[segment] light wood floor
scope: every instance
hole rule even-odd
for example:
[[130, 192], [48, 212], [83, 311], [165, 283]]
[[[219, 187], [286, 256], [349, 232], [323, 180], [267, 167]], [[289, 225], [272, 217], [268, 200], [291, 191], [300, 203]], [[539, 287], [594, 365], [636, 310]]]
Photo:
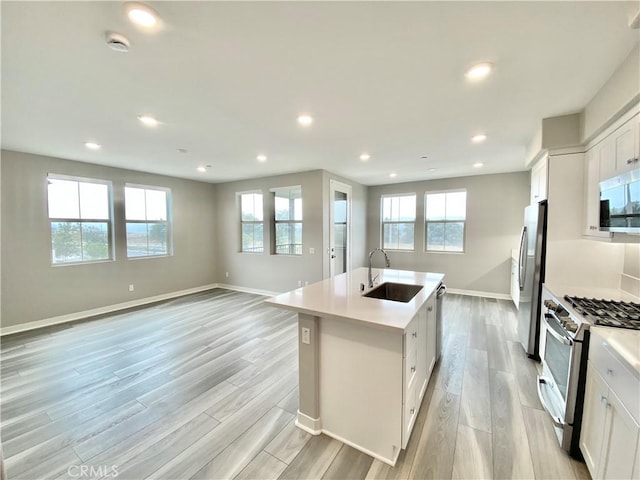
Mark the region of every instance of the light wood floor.
[[584, 464], [573, 461], [558, 448], [550, 422], [538, 403], [535, 387], [536, 366], [525, 355], [517, 341], [513, 306], [505, 301], [450, 295], [445, 296], [444, 315], [445, 342], [442, 358], [434, 372], [407, 449], [392, 468], [326, 436], [310, 436], [293, 425], [297, 404], [297, 331], [295, 314], [265, 306], [260, 296], [218, 289], [142, 309], [84, 322], [5, 337], [1, 341], [1, 436], [9, 479], [108, 478], [129, 479], [309, 479], [590, 478]]

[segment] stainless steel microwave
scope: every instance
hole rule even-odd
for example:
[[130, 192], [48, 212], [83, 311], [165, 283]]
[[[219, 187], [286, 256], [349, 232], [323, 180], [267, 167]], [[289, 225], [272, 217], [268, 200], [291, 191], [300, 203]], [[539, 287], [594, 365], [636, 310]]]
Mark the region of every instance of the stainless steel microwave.
[[600, 230], [614, 232], [631, 233], [640, 234], [640, 169], [635, 169], [628, 172], [601, 182], [600, 183]]

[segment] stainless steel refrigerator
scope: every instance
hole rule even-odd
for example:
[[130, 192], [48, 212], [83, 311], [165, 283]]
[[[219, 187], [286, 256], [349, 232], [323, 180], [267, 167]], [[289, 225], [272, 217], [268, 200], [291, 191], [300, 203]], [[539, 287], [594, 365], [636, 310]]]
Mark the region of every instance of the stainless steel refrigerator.
[[524, 223], [521, 236], [519, 257], [519, 276], [520, 296], [518, 318], [518, 337], [528, 355], [533, 358], [539, 359], [540, 316], [541, 312], [540, 297], [545, 274], [546, 232], [547, 218], [547, 201], [530, 205], [525, 208]]

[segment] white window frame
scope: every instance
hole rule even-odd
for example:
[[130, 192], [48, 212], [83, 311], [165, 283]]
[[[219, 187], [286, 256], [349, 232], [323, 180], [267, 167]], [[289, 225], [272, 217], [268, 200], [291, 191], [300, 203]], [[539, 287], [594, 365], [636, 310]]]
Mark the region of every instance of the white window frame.
[[[271, 254], [278, 255], [301, 256], [304, 250], [302, 241], [304, 216], [303, 211], [304, 207], [302, 207], [301, 216], [303, 217], [299, 220], [290, 219], [288, 220], [276, 220], [275, 215], [275, 197], [278, 192], [287, 191], [287, 192], [295, 189], [300, 190], [300, 197], [303, 206], [304, 204], [302, 189], [302, 185], [292, 185], [290, 186], [273, 188], [269, 189], [272, 194], [272, 206], [273, 240]], [[277, 253], [277, 224], [288, 224], [292, 226], [296, 224], [300, 224], [301, 234], [300, 253]], [[295, 230], [290, 228], [290, 237]], [[295, 239], [290, 238], [291, 242], [295, 242]], [[297, 244], [291, 243], [289, 245], [297, 246]], [[294, 211], [291, 207], [289, 211]]]
[[[264, 235], [265, 233], [264, 228], [265, 224], [264, 217], [264, 195], [262, 190], [253, 190], [249, 191], [237, 192], [236, 194], [238, 206], [240, 223], [240, 244], [239, 249], [240, 253], [255, 254], [264, 254], [265, 248]], [[242, 197], [245, 195], [260, 195], [262, 198], [262, 220], [247, 221], [242, 218], [243, 213], [242, 208]], [[244, 250], [243, 239], [242, 237], [244, 225], [262, 225], [263, 231], [262, 250], [258, 251], [254, 251]]]
[[[173, 205], [171, 192], [171, 188], [151, 185], [146, 185], [131, 183], [125, 183], [124, 187], [125, 189], [125, 249], [128, 260], [135, 260], [153, 258], [160, 258], [173, 256], [173, 239], [172, 228], [173, 220], [172, 216]], [[130, 220], [126, 218], [126, 188], [131, 188], [147, 190], [162, 191], [166, 193], [166, 209], [167, 217], [164, 221], [148, 220]], [[150, 255], [129, 256], [128, 251], [128, 241], [126, 237], [126, 228], [129, 223], [134, 224], [166, 224], [167, 242], [166, 253]], [[146, 204], [145, 206], [145, 216], [146, 214]]]
[[[387, 250], [401, 252], [411, 252], [415, 251], [415, 227], [417, 215], [416, 216], [417, 206], [417, 194], [414, 192], [408, 192], [406, 193], [397, 193], [381, 195], [380, 202], [380, 248]], [[413, 221], [403, 220], [396, 220], [385, 221], [384, 216], [384, 198], [398, 198], [400, 197], [413, 197], [416, 204], [416, 210], [414, 213]], [[393, 248], [384, 246], [384, 232], [386, 224], [393, 225], [407, 225], [412, 224], [414, 232], [413, 235], [412, 248]]]
[[[461, 188], [457, 189], [428, 191], [424, 195], [424, 209], [423, 213], [424, 223], [424, 242], [423, 247], [425, 253], [463, 254], [466, 252], [466, 232], [468, 193], [466, 188]], [[463, 220], [458, 219], [452, 220], [447, 220], [445, 215], [445, 220], [429, 221], [427, 219], [427, 196], [429, 195], [455, 193], [459, 193], [464, 191], [465, 195], [465, 215]], [[428, 223], [463, 223], [462, 250], [429, 249], [427, 241], [428, 241], [427, 235]]]
[[[48, 173], [46, 178], [47, 184], [47, 216], [49, 224], [50, 252], [51, 265], [56, 267], [61, 266], [82, 265], [86, 264], [110, 262], [115, 260], [114, 248], [113, 225], [113, 187], [112, 182], [107, 180], [51, 173]], [[109, 219], [73, 218], [51, 217], [49, 213], [50, 208], [49, 201], [48, 187], [50, 178], [52, 180], [73, 181], [79, 183], [89, 183], [107, 186], [107, 193], [108, 209]], [[69, 262], [55, 262], [53, 251], [53, 244], [52, 223], [63, 223], [106, 223], [107, 227], [108, 251], [108, 258], [104, 259], [71, 261]], [[81, 208], [80, 197], [78, 197], [78, 202], [79, 208]], [[81, 240], [82, 238], [82, 229], [81, 231]]]

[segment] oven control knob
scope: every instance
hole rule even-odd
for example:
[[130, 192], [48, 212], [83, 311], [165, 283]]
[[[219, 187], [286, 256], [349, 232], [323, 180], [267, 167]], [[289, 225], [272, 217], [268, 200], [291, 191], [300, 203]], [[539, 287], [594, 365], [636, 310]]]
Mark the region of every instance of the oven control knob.
[[575, 322], [571, 320], [567, 320], [565, 327], [568, 331], [572, 332], [576, 332], [578, 328], [578, 324]]
[[546, 306], [549, 310], [556, 311], [557, 311], [558, 307], [558, 304], [557, 304], [551, 300], [545, 300], [544, 302], [545, 308]]

